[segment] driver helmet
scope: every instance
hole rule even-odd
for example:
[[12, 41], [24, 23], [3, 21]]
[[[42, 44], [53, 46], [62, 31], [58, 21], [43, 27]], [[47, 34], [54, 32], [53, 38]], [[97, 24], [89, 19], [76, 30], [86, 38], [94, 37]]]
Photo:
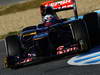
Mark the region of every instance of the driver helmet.
[[51, 23], [57, 23], [55, 22], [59, 19], [55, 16], [50, 14], [46, 15], [45, 14], [43, 21], [46, 23], [50, 22]]

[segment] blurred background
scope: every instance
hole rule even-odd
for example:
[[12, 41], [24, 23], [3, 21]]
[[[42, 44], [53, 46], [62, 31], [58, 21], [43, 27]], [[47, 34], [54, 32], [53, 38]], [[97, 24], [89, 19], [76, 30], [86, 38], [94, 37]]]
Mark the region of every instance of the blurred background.
[[28, 0], [0, 0], [0, 5], [6, 5], [16, 3], [24, 1], [30, 1]]
[[[0, 0], [0, 38], [3, 38], [7, 35], [13, 33], [15, 33], [19, 31], [25, 27], [39, 24], [40, 22], [41, 24], [41, 17], [39, 7], [41, 3], [42, 2], [47, 1], [49, 0]], [[100, 0], [76, 0], [78, 10], [78, 14], [81, 15], [91, 12], [95, 10], [99, 10], [100, 8]], [[59, 15], [61, 19], [63, 17], [68, 18], [73, 16], [73, 15], [72, 11], [66, 11], [64, 12], [60, 12]]]

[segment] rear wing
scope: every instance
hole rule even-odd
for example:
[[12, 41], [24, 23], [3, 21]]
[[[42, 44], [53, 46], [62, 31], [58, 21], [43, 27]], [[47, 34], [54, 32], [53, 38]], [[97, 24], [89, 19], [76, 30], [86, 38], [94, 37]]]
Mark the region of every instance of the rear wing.
[[55, 0], [50, 0], [52, 1], [48, 1], [41, 3], [41, 8], [40, 6], [41, 10], [43, 10], [42, 7], [46, 8], [47, 7], [52, 7], [53, 11], [57, 12], [60, 11], [73, 9], [74, 11], [75, 18], [79, 19], [78, 18], [78, 15], [77, 10], [76, 1], [74, 0], [57, 0], [59, 1]]

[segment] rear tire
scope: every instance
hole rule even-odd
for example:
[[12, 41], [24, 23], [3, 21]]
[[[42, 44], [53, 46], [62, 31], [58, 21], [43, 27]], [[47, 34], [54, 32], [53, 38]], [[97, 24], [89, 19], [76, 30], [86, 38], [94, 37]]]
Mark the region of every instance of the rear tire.
[[83, 18], [86, 23], [89, 35], [91, 44], [91, 48], [96, 47], [94, 46], [100, 45], [100, 34], [99, 36], [100, 32], [100, 14], [96, 12], [90, 12], [92, 13], [85, 14]]

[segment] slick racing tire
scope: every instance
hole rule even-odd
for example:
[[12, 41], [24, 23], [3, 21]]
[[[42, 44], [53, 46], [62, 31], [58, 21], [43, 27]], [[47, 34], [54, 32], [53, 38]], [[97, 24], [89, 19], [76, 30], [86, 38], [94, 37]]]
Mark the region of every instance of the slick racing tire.
[[99, 36], [100, 32], [100, 13], [94, 12], [90, 12], [92, 13], [85, 14], [83, 18], [85, 20], [87, 27], [90, 39], [91, 45], [92, 48], [98, 45], [100, 45], [100, 34]]
[[5, 63], [6, 67], [13, 68], [14, 68], [15, 64], [15, 60], [16, 60], [14, 56], [18, 55], [22, 55], [21, 54], [22, 49], [17, 35], [14, 35], [6, 37], [5, 42], [6, 40], [6, 45], [7, 49], [6, 47], [7, 51], [7, 56], [5, 61], [7, 62]]
[[85, 20], [80, 20], [82, 19], [78, 20], [77, 20], [70, 24], [70, 28], [71, 28], [73, 34], [73, 38], [79, 43], [80, 51], [85, 52], [89, 50], [90, 46], [90, 41], [88, 32], [87, 27], [84, 21]]

